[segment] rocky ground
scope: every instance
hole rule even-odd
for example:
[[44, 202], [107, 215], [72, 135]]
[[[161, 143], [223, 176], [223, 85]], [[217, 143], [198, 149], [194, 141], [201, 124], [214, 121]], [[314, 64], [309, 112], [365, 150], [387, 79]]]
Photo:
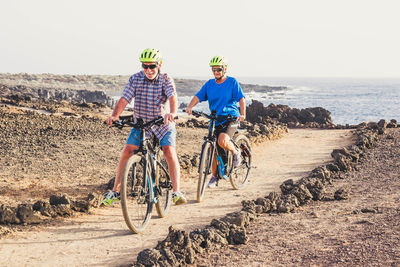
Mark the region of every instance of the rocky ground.
[[[182, 245], [191, 255], [186, 262], [201, 266], [226, 266], [236, 264], [248, 266], [400, 266], [400, 226], [398, 222], [400, 217], [399, 196], [400, 183], [399, 176], [400, 133], [398, 129], [386, 129], [386, 122], [365, 124], [348, 128], [367, 127], [381, 133], [371, 149], [370, 135], [360, 140], [363, 152], [358, 149], [336, 151], [333, 155], [335, 164], [316, 169], [310, 177], [319, 177], [322, 182], [315, 182], [306, 196], [302, 195], [295, 197], [294, 188], [304, 188], [287, 181], [282, 188], [283, 196], [270, 195], [260, 200], [243, 203], [243, 209], [248, 215], [230, 218], [231, 232], [225, 235], [226, 240], [219, 239], [217, 234], [209, 244], [209, 228], [218, 233], [225, 224], [215, 220], [208, 229], [191, 233], [192, 245]], [[23, 96], [16, 98], [7, 98], [0, 107], [0, 228], [0, 233], [4, 238], [13, 231], [24, 231], [27, 223], [22, 212], [30, 207], [37, 201], [61, 192], [73, 199], [85, 199], [89, 192], [101, 193], [109, 187], [109, 181], [113, 178], [119, 155], [129, 130], [110, 128], [103, 124], [104, 119], [112, 110], [101, 103], [83, 103], [72, 105], [65, 101], [33, 101]], [[308, 127], [335, 128], [330, 121], [329, 112], [321, 108], [300, 110], [293, 110], [285, 106], [271, 106], [262, 110], [256, 102], [255, 113], [247, 116], [257, 124], [244, 124], [254, 144], [285, 135], [286, 127], [276, 121], [281, 119], [295, 127]], [[178, 120], [178, 150], [183, 180], [195, 178], [197, 158], [201, 143], [192, 140], [201, 140], [206, 131], [204, 122], [186, 119]], [[171, 229], [171, 235], [159, 245], [160, 251], [165, 251], [165, 247], [171, 246], [171, 238], [179, 246], [182, 235], [188, 238], [187, 234]], [[39, 208], [36, 212], [45, 222], [58, 215]], [[245, 217], [246, 227], [235, 227], [231, 225]], [[397, 121], [392, 121], [389, 125], [397, 128]], [[146, 251], [142, 254], [145, 260], [150, 258]], [[306, 179], [303, 185], [309, 186], [311, 181]], [[14, 219], [8, 216], [13, 211], [16, 215]], [[312, 117], [321, 121], [308, 121]]]
[[[340, 179], [335, 179], [332, 185], [327, 187], [326, 198], [322, 201], [312, 202], [291, 213], [286, 214], [276, 213], [264, 214], [257, 218], [252, 226], [248, 228], [248, 243], [243, 245], [230, 245], [218, 250], [210, 251], [199, 256], [196, 262], [196, 266], [351, 266], [400, 266], [400, 260], [400, 161], [400, 129], [391, 129], [377, 141], [375, 147], [366, 151], [353, 170], [342, 175]], [[334, 192], [339, 189], [344, 189], [347, 195], [339, 201], [334, 199]]]

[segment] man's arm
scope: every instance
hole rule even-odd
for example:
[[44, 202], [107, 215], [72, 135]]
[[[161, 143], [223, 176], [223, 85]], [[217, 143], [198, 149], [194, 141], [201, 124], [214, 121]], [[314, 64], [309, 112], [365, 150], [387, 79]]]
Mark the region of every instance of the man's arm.
[[170, 122], [174, 122], [174, 118], [177, 114], [178, 104], [176, 93], [169, 98], [170, 111], [171, 112], [164, 115], [164, 123], [167, 124]]
[[128, 103], [128, 102], [125, 98], [121, 97], [117, 103], [115, 107], [111, 116], [107, 118], [106, 123], [111, 126], [113, 121], [117, 121], [119, 119], [119, 115], [123, 112]]
[[195, 95], [192, 99], [189, 104], [186, 108], [187, 109], [185, 109], [188, 114], [191, 115], [192, 113], [192, 108], [200, 102], [199, 98]]
[[239, 100], [239, 104], [240, 108], [239, 106], [240, 115], [238, 119], [240, 121], [244, 121], [246, 117], [246, 102], [244, 97]]

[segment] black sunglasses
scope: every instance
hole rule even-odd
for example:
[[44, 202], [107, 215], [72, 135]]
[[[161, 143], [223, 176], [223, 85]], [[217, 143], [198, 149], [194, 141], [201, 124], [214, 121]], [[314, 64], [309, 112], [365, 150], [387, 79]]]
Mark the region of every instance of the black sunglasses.
[[212, 72], [219, 72], [223, 71], [223, 68], [212, 68]]
[[158, 65], [157, 64], [153, 64], [149, 65], [142, 64], [143, 69], [155, 69]]

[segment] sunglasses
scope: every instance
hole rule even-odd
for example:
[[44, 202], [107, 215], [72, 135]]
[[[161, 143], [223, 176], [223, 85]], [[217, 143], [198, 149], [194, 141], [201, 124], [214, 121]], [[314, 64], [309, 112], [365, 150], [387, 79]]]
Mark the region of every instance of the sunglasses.
[[142, 64], [142, 68], [145, 69], [155, 69], [158, 65], [157, 64], [153, 64], [149, 65]]
[[214, 68], [213, 67], [212, 72], [222, 72], [223, 70], [223, 68]]

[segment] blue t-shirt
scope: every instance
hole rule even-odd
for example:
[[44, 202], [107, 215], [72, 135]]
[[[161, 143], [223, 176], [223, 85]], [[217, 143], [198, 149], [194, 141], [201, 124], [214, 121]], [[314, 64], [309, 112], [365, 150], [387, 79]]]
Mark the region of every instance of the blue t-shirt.
[[215, 79], [211, 79], [204, 84], [200, 90], [196, 95], [201, 102], [208, 100], [209, 106], [210, 111], [216, 110], [217, 116], [224, 116], [231, 115], [237, 118], [240, 114], [239, 109], [237, 105], [238, 101], [244, 97], [242, 89], [236, 79], [228, 76], [226, 80], [223, 83], [219, 84], [216, 83]]

